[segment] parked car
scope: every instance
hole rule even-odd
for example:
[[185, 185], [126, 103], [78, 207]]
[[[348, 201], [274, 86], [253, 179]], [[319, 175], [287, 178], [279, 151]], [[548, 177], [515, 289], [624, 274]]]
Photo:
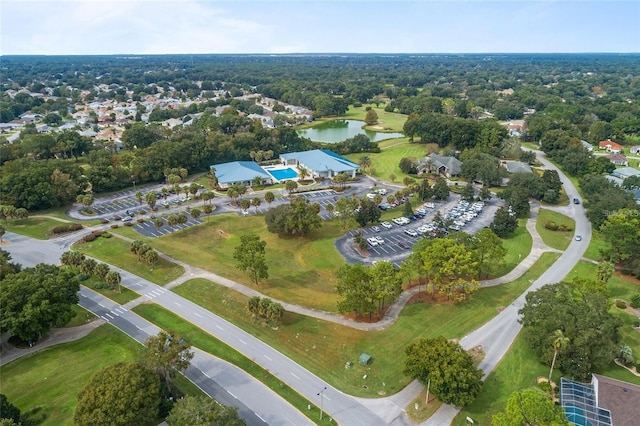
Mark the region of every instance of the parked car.
[[375, 232], [380, 232], [380, 227], [376, 226], [372, 226], [371, 230], [372, 229]]
[[385, 221], [381, 223], [381, 227], [382, 226], [387, 229], [391, 229], [392, 228], [392, 224], [386, 221]]
[[367, 239], [368, 244], [373, 247], [374, 247], [378, 246], [378, 242], [375, 238], [371, 237]]
[[398, 246], [404, 249], [409, 249], [410, 247], [406, 242], [402, 241], [400, 241], [399, 243], [398, 241]]
[[415, 230], [411, 229], [407, 229], [403, 232], [408, 235], [413, 237], [417, 237], [418, 235], [418, 234]]
[[378, 243], [379, 244], [383, 244], [385, 243], [384, 239], [378, 236], [374, 236], [376, 237], [371, 237], [374, 238]]

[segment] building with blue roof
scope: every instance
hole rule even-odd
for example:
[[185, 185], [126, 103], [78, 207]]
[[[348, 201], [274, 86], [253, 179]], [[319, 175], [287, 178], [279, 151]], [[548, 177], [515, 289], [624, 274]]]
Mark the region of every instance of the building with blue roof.
[[218, 186], [224, 189], [236, 183], [239, 183], [246, 186], [250, 186], [254, 183], [254, 179], [258, 176], [262, 178], [262, 184], [273, 184], [273, 177], [255, 162], [251, 161], [237, 161], [235, 162], [223, 163], [210, 166], [210, 169], [214, 169], [218, 182]]
[[345, 173], [354, 178], [359, 168], [359, 165], [329, 150], [317, 149], [315, 150], [282, 154], [281, 153], [280, 158], [285, 165], [293, 166], [298, 168], [303, 167], [311, 172], [311, 177], [316, 178], [333, 178], [336, 174]]

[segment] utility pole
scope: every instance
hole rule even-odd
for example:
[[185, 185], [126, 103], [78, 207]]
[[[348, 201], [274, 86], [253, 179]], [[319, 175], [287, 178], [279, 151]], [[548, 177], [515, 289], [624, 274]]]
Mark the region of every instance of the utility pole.
[[326, 387], [325, 387], [316, 395], [320, 396], [320, 420], [324, 419], [323, 418], [323, 397], [324, 391], [328, 388]]

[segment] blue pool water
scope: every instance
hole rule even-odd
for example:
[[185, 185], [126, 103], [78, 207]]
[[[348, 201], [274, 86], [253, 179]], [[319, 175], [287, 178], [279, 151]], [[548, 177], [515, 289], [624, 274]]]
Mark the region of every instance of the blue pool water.
[[279, 181], [281, 180], [295, 178], [299, 175], [297, 173], [294, 169], [290, 168], [285, 169], [267, 170], [275, 179]]

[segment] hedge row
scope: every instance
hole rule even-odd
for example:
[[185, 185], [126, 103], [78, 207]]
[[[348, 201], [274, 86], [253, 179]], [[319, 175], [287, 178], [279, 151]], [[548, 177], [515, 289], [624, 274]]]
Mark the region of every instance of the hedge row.
[[56, 226], [52, 228], [52, 232], [55, 234], [59, 234], [63, 233], [72, 232], [82, 229], [83, 227], [81, 224], [77, 223], [71, 223], [69, 224], [68, 224]]

